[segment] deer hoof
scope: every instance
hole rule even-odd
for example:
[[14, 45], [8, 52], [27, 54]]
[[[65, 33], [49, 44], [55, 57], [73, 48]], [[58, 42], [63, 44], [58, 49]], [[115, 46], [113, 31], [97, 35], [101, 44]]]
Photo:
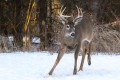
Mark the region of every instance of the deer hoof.
[[52, 75], [52, 73], [50, 72], [47, 74]]
[[77, 70], [74, 70], [73, 75], [76, 75], [77, 74]]
[[83, 69], [79, 69], [78, 71], [83, 71]]
[[77, 73], [78, 72], [73, 72], [73, 75], [76, 75]]
[[90, 62], [89, 60], [88, 65], [91, 65], [91, 61]]

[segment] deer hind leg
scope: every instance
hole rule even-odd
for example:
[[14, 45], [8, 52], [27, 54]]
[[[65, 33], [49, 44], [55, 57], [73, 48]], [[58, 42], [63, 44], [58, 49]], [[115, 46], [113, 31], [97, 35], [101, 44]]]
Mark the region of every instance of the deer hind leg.
[[61, 48], [59, 53], [58, 54], [57, 58], [52, 68], [48, 74], [51, 75], [52, 75], [53, 72], [56, 67], [60, 61], [64, 54], [65, 50], [63, 50], [67, 48]]
[[87, 51], [85, 47], [82, 51], [82, 57], [80, 67], [78, 71], [83, 70], [84, 61], [85, 59], [86, 51]]
[[77, 72], [77, 64], [78, 54], [80, 50], [80, 45], [78, 45], [74, 55], [75, 62], [74, 65], [74, 69], [73, 74], [75, 75]]
[[91, 55], [90, 57], [91, 52], [91, 48], [92, 42], [89, 43], [88, 55], [88, 65], [91, 65]]

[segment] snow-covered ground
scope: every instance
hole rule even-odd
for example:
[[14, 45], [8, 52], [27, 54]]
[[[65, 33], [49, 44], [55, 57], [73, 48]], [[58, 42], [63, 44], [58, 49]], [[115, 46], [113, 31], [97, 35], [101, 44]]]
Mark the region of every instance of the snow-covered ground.
[[[120, 55], [104, 55], [100, 54], [96, 55], [92, 55], [92, 65], [90, 66], [87, 65], [87, 61], [85, 59], [85, 63], [83, 71], [78, 72], [78, 74], [77, 75], [73, 75], [74, 58], [74, 54], [65, 54], [64, 56], [54, 71], [52, 76], [49, 76], [48, 73], [52, 67], [54, 63], [57, 56], [57, 54], [50, 55], [49, 52], [29, 52], [31, 53], [24, 52], [26, 53], [20, 52], [16, 52], [18, 53], [6, 53], [0, 54], [0, 80], [120, 80]], [[81, 56], [79, 56], [78, 63], [78, 67], [79, 67], [81, 59]]]

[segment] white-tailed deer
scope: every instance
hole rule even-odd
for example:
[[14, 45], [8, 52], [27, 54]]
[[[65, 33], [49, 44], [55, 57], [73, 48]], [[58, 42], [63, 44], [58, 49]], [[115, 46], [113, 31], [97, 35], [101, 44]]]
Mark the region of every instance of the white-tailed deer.
[[52, 74], [55, 68], [63, 56], [65, 52], [66, 47], [67, 48], [71, 49], [73, 48], [77, 49], [75, 50], [74, 59], [75, 57], [74, 69], [73, 74], [76, 74], [77, 72], [77, 61], [79, 52], [81, 51], [82, 55], [81, 63], [80, 67], [78, 71], [83, 70], [84, 59], [87, 51], [88, 57], [88, 65], [91, 65], [91, 55], [90, 57], [91, 51], [91, 44], [93, 36], [92, 31], [93, 33], [93, 22], [90, 15], [88, 14], [83, 14], [82, 9], [77, 7], [76, 5], [78, 12], [78, 16], [75, 18], [74, 18], [71, 16], [67, 16], [63, 15], [63, 11], [64, 12], [66, 8], [65, 6], [64, 10], [62, 6], [60, 12], [59, 16], [60, 20], [64, 26], [63, 29], [63, 33], [61, 41], [61, 44], [57, 58], [52, 68], [49, 73], [49, 75], [53, 75]]

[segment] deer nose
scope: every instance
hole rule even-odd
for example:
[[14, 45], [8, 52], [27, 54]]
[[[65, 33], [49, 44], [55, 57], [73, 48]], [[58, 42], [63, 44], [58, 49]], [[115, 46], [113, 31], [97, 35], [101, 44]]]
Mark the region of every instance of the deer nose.
[[75, 33], [71, 33], [71, 36], [74, 37], [75, 35]]

